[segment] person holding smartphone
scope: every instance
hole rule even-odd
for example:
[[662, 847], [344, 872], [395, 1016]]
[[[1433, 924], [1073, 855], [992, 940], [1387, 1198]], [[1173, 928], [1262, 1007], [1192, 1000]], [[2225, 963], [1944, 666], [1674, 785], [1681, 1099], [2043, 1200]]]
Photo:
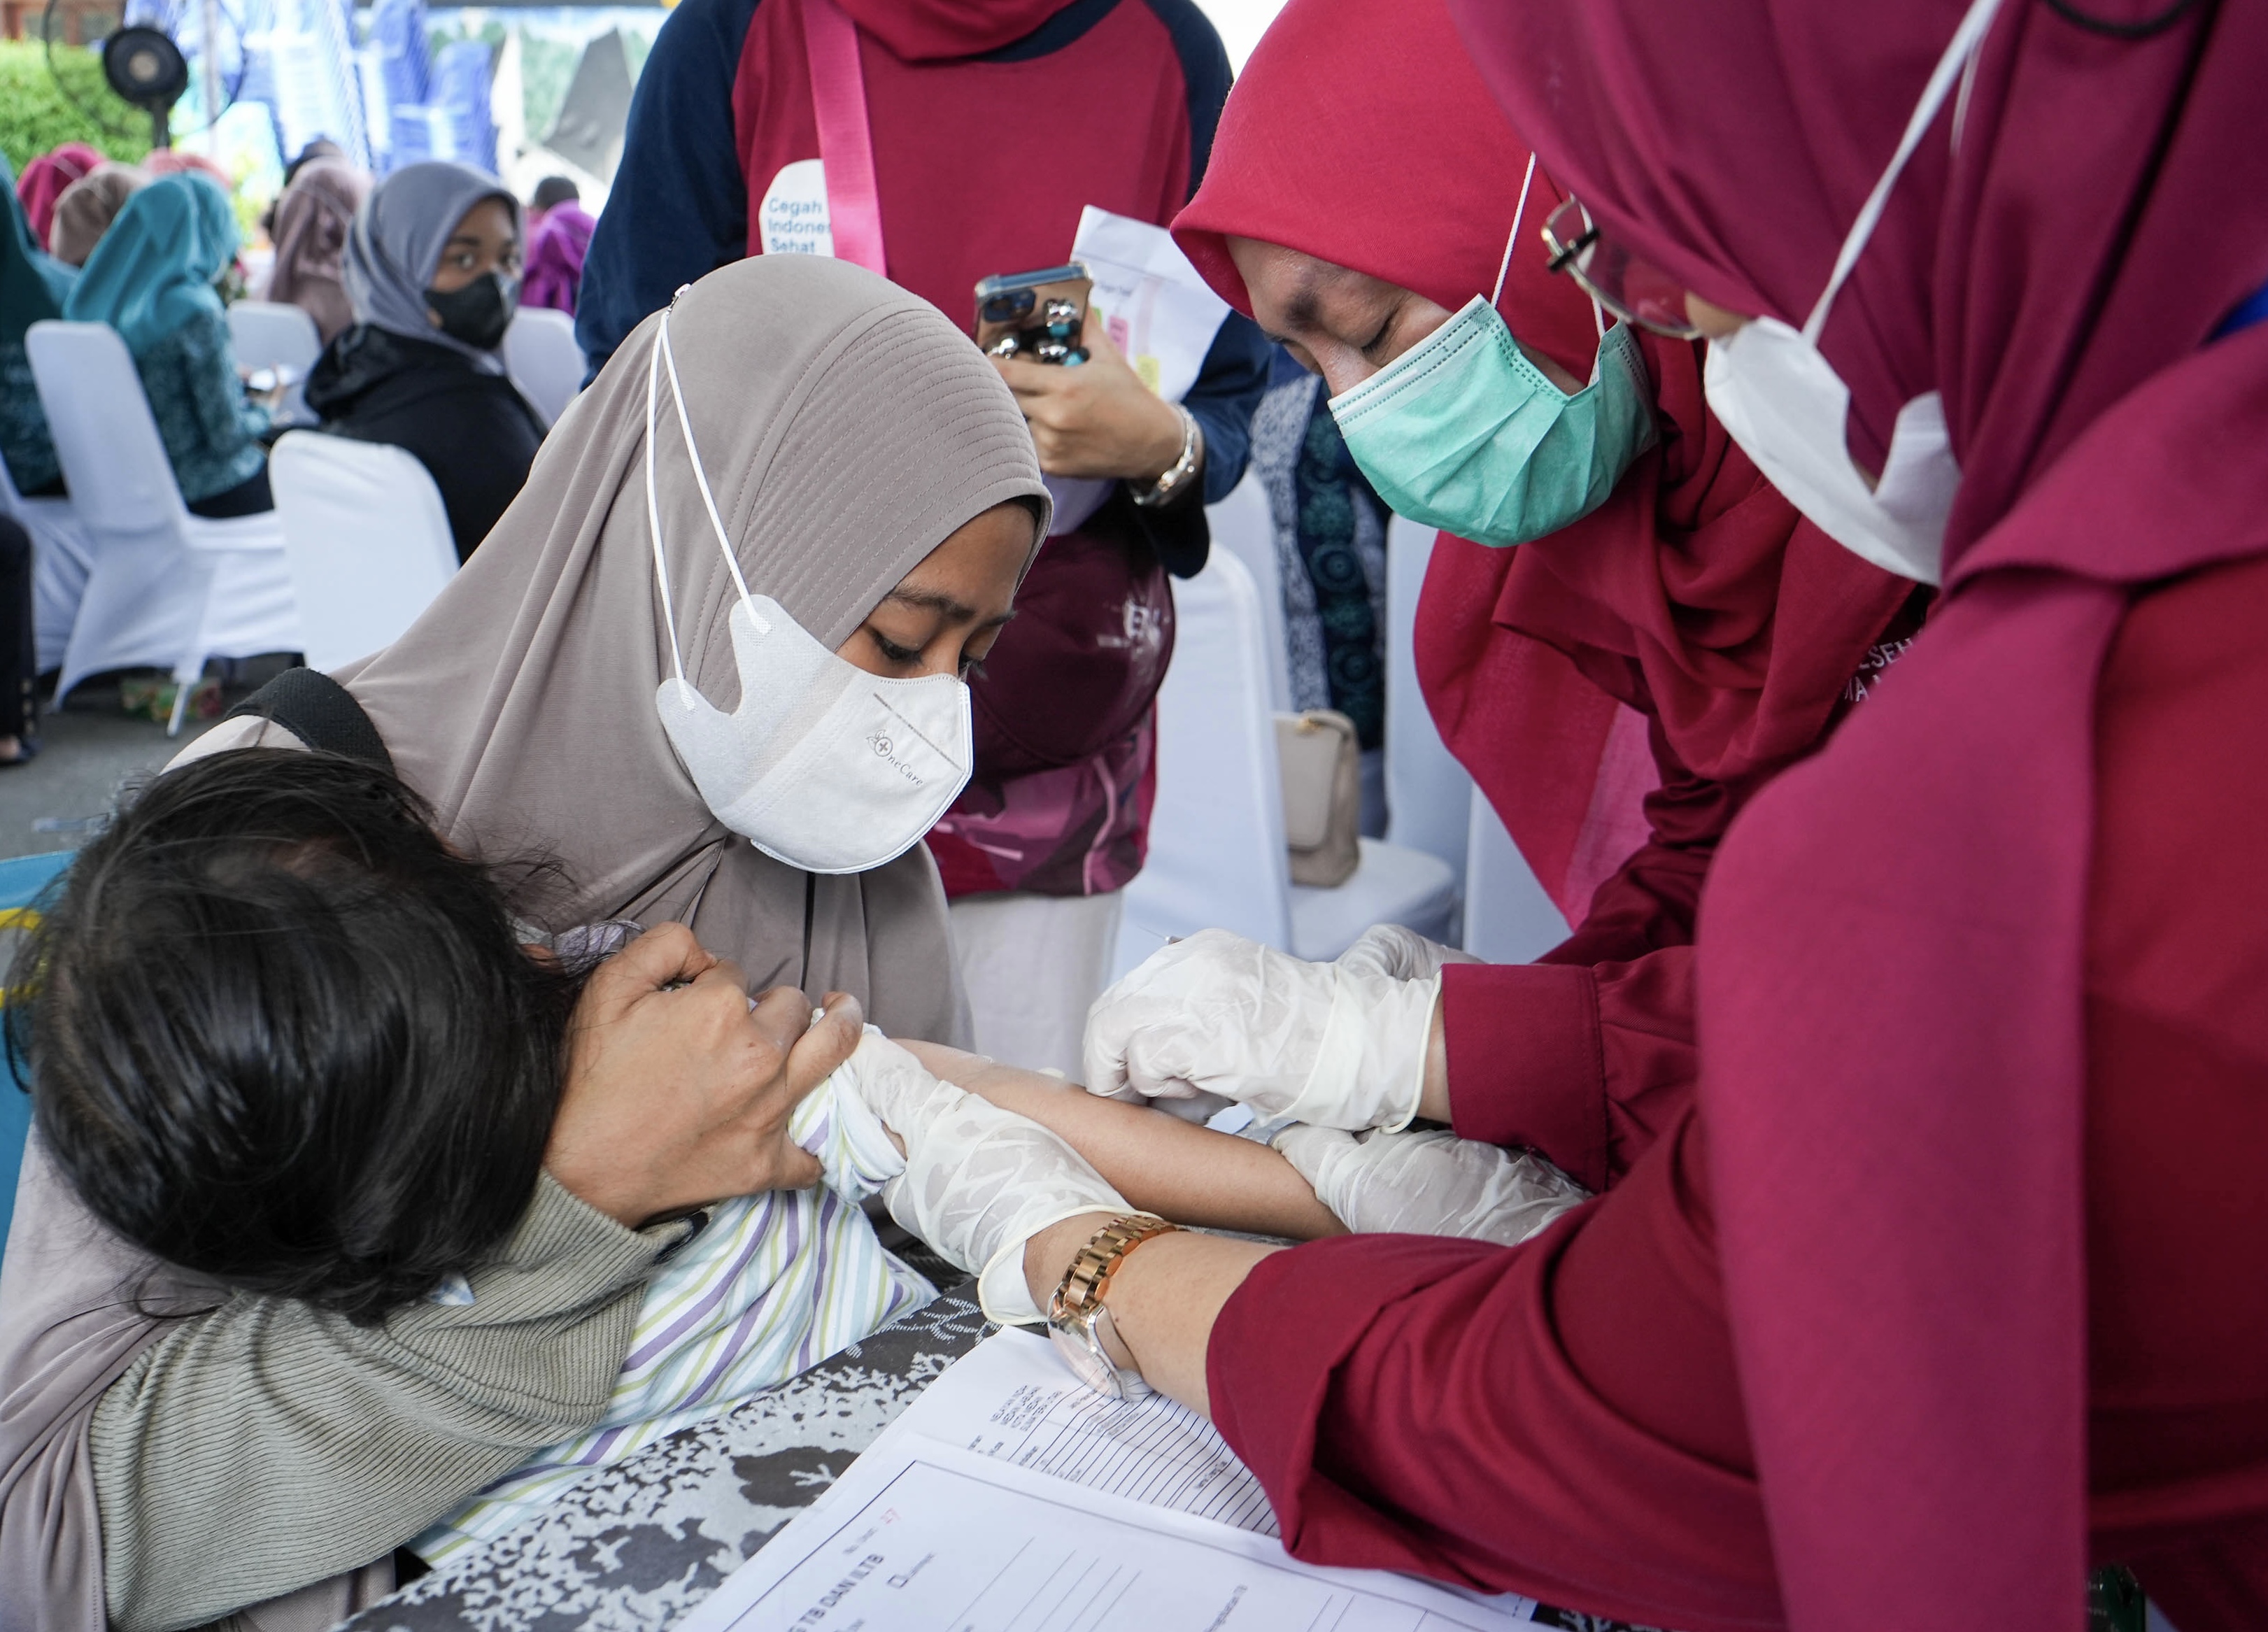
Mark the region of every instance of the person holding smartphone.
[[[871, 152], [882, 270], [968, 328], [978, 281], [1062, 265], [1086, 204], [1164, 226], [1201, 180], [1231, 73], [1219, 40], [1191, 0], [1007, 0], [968, 8], [850, 0], [683, 0], [663, 26], [634, 96], [619, 173], [586, 261], [577, 334], [594, 368], [680, 285], [745, 254], [852, 254], [861, 224], [834, 217], [822, 131]], [[1084, 325], [1085, 363], [1067, 368], [1017, 357], [998, 363], [1031, 425], [1042, 470], [1054, 478], [1108, 478], [1114, 484], [1093, 514], [1048, 540], [1019, 594], [1019, 614], [974, 678], [976, 766], [971, 784], [931, 839], [949, 895], [980, 1048], [1023, 1062], [1077, 1071], [1084, 1011], [1107, 976], [1121, 890], [1142, 866], [1154, 768], [1153, 700], [1173, 647], [1169, 577], [1199, 571], [1209, 549], [1202, 504], [1225, 497], [1245, 470], [1250, 415], [1267, 384], [1272, 350], [1255, 324], [1232, 313], [1182, 405], [1152, 394], [1095, 322]], [[855, 76], [827, 71], [827, 42], [850, 41]]]

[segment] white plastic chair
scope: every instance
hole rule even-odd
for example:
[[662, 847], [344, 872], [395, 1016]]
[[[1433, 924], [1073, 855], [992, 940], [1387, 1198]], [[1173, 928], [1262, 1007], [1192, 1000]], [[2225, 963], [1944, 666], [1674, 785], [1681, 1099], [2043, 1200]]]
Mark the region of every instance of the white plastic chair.
[[288, 367], [298, 373], [276, 414], [276, 423], [289, 424], [313, 423], [314, 417], [304, 400], [305, 378], [321, 353], [320, 334], [312, 315], [297, 305], [244, 299], [227, 309], [232, 344], [238, 364], [245, 368]]
[[1437, 936], [1445, 932], [1454, 899], [1452, 870], [1437, 857], [1364, 839], [1357, 872], [1336, 890], [1293, 887], [1289, 881], [1272, 708], [1265, 668], [1261, 599], [1251, 576], [1233, 551], [1215, 551], [1203, 574], [1175, 584], [1177, 643], [1158, 702], [1158, 785], [1145, 868], [1128, 886], [1115, 972], [1123, 974], [1172, 937], [1217, 926], [1309, 959], [1334, 958], [1373, 923], [1392, 922]]
[[1221, 503], [1207, 507], [1207, 518], [1213, 547], [1231, 551], [1249, 572], [1259, 595], [1272, 709], [1289, 712], [1292, 707], [1280, 557], [1278, 553], [1275, 518], [1265, 489], [1256, 472], [1249, 472]]
[[56, 702], [88, 674], [123, 667], [170, 665], [179, 688], [169, 734], [177, 734], [188, 696], [208, 658], [301, 651], [299, 622], [284, 555], [282, 529], [273, 512], [220, 521], [194, 517], [186, 507], [124, 340], [107, 326], [45, 320], [30, 326], [26, 351], [78, 518], [93, 541], [92, 567], [63, 659]]
[[36, 672], [42, 673], [59, 669], [92, 566], [93, 545], [68, 497], [27, 497], [18, 491], [4, 460], [0, 460], [0, 512], [11, 516], [25, 527], [33, 544], [33, 618]]
[[1437, 534], [1434, 529], [1396, 517], [1388, 525], [1386, 651], [1386, 769], [1388, 821], [1385, 835], [1391, 843], [1433, 855], [1451, 866], [1461, 893], [1465, 886], [1471, 808], [1476, 796], [1472, 778], [1446, 748], [1418, 684], [1413, 650], [1418, 603]]
[[512, 381], [549, 427], [559, 419], [581, 387], [587, 365], [575, 338], [573, 319], [554, 309], [522, 305], [516, 312], [507, 329], [502, 350]]
[[306, 663], [326, 672], [383, 648], [398, 637], [444, 588], [459, 563], [441, 496], [423, 463], [402, 448], [308, 431], [292, 431], [278, 440], [270, 457], [270, 477], [284, 538], [284, 552], [301, 619]]
[[1569, 926], [1537, 879], [1486, 798], [1471, 798], [1468, 860], [1465, 870], [1463, 949], [1489, 963], [1528, 963], [1567, 937]]

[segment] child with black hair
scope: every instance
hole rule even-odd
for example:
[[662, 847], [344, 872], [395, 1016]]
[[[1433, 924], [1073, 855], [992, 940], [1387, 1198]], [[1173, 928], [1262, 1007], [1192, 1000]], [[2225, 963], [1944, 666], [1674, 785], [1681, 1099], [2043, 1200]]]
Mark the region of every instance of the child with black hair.
[[[603, 1121], [574, 1114], [593, 1070], [629, 1042], [655, 1102], [679, 1072], [672, 1051], [745, 1052], [755, 1003], [682, 930], [603, 926], [543, 945], [512, 909], [542, 894], [548, 870], [473, 863], [438, 839], [423, 804], [386, 769], [335, 754], [251, 749], [195, 762], [152, 782], [78, 857], [11, 974], [8, 1041], [33, 1091], [35, 1128], [0, 1294], [11, 1335], [0, 1364], [0, 1605], [79, 1603], [120, 1628], [197, 1624], [354, 1570], [364, 1592], [392, 1586], [385, 1555], [409, 1540], [428, 1562], [512, 1525], [591, 1468], [784, 1379], [934, 1295], [929, 1284], [883, 1251], [856, 1202], [903, 1166], [879, 1122], [828, 1076], [855, 1037], [856, 1003], [831, 1002], [799, 1092], [769, 1111], [802, 1150], [801, 1171], [760, 1185], [688, 1170], [676, 1195], [613, 1203], [587, 1150], [608, 1143]], [[261, 1546], [219, 1556], [202, 1547], [213, 1508], [240, 1509]], [[642, 1033], [621, 1014], [624, 977], [669, 1011]], [[719, 1117], [705, 1140], [727, 1143], [744, 1119]], [[286, 1546], [261, 1514], [296, 1511]]]

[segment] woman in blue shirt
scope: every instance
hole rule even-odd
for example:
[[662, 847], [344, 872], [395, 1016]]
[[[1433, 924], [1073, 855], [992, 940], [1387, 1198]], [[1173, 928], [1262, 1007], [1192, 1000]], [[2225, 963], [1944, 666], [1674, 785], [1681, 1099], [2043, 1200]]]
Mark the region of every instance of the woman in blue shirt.
[[217, 281], [233, 261], [239, 239], [230, 202], [220, 187], [195, 173], [175, 173], [153, 181], [129, 199], [86, 262], [63, 307], [67, 320], [107, 323], [122, 334], [134, 358], [181, 492], [190, 511], [210, 518], [239, 516], [273, 509], [261, 437], [270, 429], [268, 411], [248, 400], [237, 367]]

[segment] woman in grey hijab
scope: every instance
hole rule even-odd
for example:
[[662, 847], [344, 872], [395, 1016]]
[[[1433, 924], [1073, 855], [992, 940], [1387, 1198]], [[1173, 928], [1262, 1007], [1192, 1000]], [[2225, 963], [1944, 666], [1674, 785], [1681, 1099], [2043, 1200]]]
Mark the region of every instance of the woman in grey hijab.
[[[398, 643], [338, 674], [453, 846], [476, 857], [549, 850], [573, 886], [560, 921], [677, 920], [744, 971], [751, 992], [776, 983], [850, 991], [885, 1031], [965, 1042], [940, 880], [921, 844], [866, 871], [813, 873], [775, 857], [716, 815], [660, 714], [677, 670], [715, 710], [740, 710], [744, 603], [776, 614], [863, 673], [926, 686], [984, 651], [1005, 617], [1005, 584], [955, 591], [939, 562], [1016, 509], [1012, 579], [1045, 531], [1049, 510], [1027, 428], [990, 365], [934, 307], [850, 264], [811, 257], [759, 257], [718, 270], [645, 322], [559, 423], [522, 493], [482, 550]], [[533, 1447], [560, 1437], [560, 1400], [485, 1387], [478, 1422], [459, 1422], [433, 1401], [456, 1365], [423, 1305], [364, 1329], [279, 1298], [231, 1292], [205, 1312], [166, 1318], [165, 1309], [212, 1295], [104, 1231], [63, 1182], [34, 1130], [0, 1282], [0, 1632], [195, 1625], [240, 1608], [261, 1632], [329, 1625], [357, 1597], [389, 1584], [393, 1551]], [[466, 1360], [525, 1375], [541, 1376], [568, 1311], [619, 1303], [622, 1243], [546, 1261], [560, 1312], [535, 1312]], [[273, 724], [243, 718], [209, 731], [194, 754], [295, 741]], [[828, 779], [805, 776], [803, 798], [822, 800]], [[673, 366], [656, 367], [666, 318]]]
[[405, 447], [425, 465], [441, 492], [460, 559], [469, 557], [519, 490], [544, 436], [541, 422], [507, 378], [500, 348], [517, 303], [524, 243], [519, 202], [495, 176], [461, 164], [431, 162], [405, 166], [376, 185], [356, 213], [344, 251], [344, 283], [355, 321], [329, 342], [306, 381], [306, 400], [328, 432]]

